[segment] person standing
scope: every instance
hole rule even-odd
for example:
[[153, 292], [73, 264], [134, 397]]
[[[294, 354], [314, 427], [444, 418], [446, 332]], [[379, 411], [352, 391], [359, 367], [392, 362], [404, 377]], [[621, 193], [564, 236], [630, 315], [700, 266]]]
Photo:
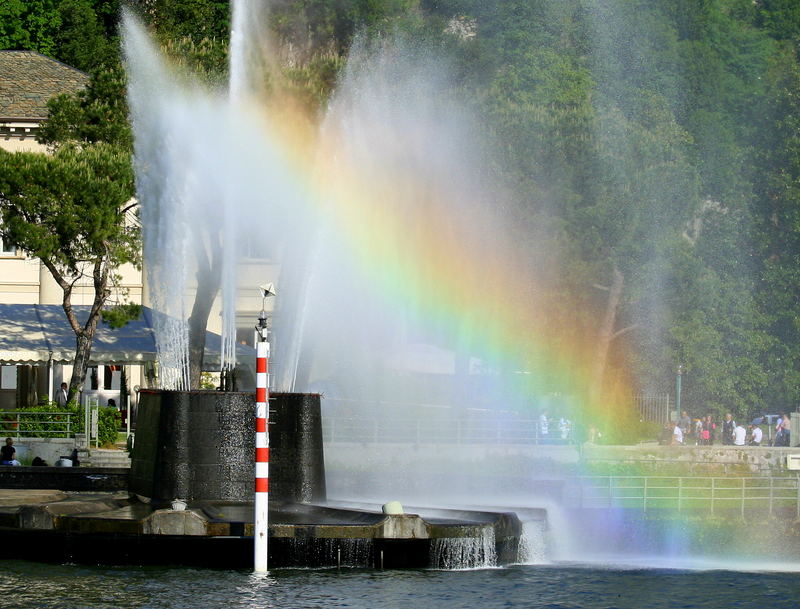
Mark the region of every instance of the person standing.
[[734, 442], [734, 432], [736, 425], [731, 413], [725, 413], [725, 419], [722, 426], [722, 441], [723, 445], [732, 445]]
[[671, 444], [674, 445], [683, 445], [684, 439], [683, 432], [679, 424], [677, 424], [674, 426]]
[[744, 427], [740, 424], [735, 426], [733, 435], [734, 437], [733, 441], [733, 445], [738, 446], [744, 446], [746, 438], [746, 431]]
[[702, 440], [703, 445], [712, 445], [713, 443], [716, 424], [713, 422], [712, 415], [708, 414], [703, 421]]
[[539, 418], [539, 428], [540, 440], [548, 438], [549, 434], [549, 423], [547, 415], [547, 411], [543, 411]]
[[66, 382], [62, 382], [58, 391], [56, 395], [56, 401], [59, 407], [65, 407], [68, 402], [68, 387]]
[[561, 440], [565, 442], [569, 440], [571, 429], [571, 421], [564, 416], [561, 416], [559, 420], [559, 429]]
[[790, 415], [787, 413], [782, 413], [780, 421], [778, 425], [778, 433], [776, 437], [776, 445], [786, 447], [790, 446], [790, 436], [791, 428]]
[[703, 445], [703, 420], [699, 418], [694, 421], [694, 427], [695, 445]]
[[687, 411], [683, 411], [681, 416], [679, 420], [679, 426], [682, 432], [684, 440], [684, 443], [688, 443], [689, 436], [692, 430], [692, 424], [691, 419], [688, 415]]

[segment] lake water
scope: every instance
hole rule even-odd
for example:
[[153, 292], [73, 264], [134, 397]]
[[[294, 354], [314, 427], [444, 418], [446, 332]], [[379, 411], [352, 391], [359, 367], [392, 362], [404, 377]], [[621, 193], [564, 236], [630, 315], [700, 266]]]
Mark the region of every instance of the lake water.
[[[278, 570], [263, 576], [241, 571], [224, 571], [178, 568], [111, 568], [31, 563], [6, 559], [0, 571], [0, 606], [7, 609], [163, 609], [264, 608], [299, 609], [311, 608], [402, 609], [455, 608], [462, 609], [538, 608], [547, 609], [681, 609], [708, 608], [731, 609], [797, 609], [800, 605], [800, 576], [797, 565], [777, 563], [766, 567], [777, 571], [763, 571], [763, 563], [731, 569], [719, 564], [687, 564], [678, 569], [665, 568], [656, 561], [630, 561], [613, 565], [575, 564], [522, 565], [503, 568], [456, 571]], [[3, 552], [7, 557], [14, 554], [12, 549]]]

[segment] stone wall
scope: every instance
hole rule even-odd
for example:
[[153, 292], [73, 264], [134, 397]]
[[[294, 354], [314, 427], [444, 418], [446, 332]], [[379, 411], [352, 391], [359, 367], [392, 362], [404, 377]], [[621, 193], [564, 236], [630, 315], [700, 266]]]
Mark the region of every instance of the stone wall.
[[636, 470], [629, 472], [650, 475], [691, 475], [714, 476], [737, 475], [780, 475], [787, 472], [787, 456], [800, 454], [800, 447], [740, 447], [720, 445], [704, 446], [604, 446], [587, 444], [582, 447], [582, 459], [585, 473], [592, 473], [592, 469], [603, 474], [605, 469], [612, 473], [617, 473], [611, 470]]
[[17, 459], [23, 463], [29, 465], [31, 460], [37, 456], [43, 459], [50, 465], [54, 465], [57, 460], [62, 456], [69, 457], [75, 447], [75, 440], [72, 438], [21, 438], [13, 442], [17, 452]]

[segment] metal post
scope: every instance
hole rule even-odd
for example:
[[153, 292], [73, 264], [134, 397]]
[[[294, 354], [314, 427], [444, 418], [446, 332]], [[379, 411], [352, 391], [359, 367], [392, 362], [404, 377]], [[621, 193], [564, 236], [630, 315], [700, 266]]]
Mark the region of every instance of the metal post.
[[741, 516], [744, 520], [745, 512], [745, 478], [741, 478]]
[[774, 484], [775, 480], [776, 479], [771, 476], [769, 478], [769, 515], [772, 516], [772, 498], [774, 495]]
[[711, 485], [711, 513], [714, 514], [715, 512], [714, 499], [715, 501], [715, 478], [712, 477], [711, 480], [712, 484]]
[[796, 501], [796, 517], [800, 520], [800, 474], [795, 481]]
[[681, 394], [682, 376], [684, 369], [682, 364], [679, 364], [676, 371], [676, 398], [675, 402], [676, 408], [676, 424], [680, 423], [681, 411]]
[[255, 490], [254, 539], [254, 572], [266, 572], [268, 565], [268, 506], [269, 472], [268, 401], [268, 368], [269, 350], [268, 333], [265, 303], [267, 297], [274, 295], [274, 289], [271, 283], [260, 287], [262, 296], [262, 309], [256, 328], [258, 332], [258, 341], [256, 347], [256, 406], [255, 435]]
[[646, 514], [647, 508], [648, 486], [648, 477], [644, 477], [643, 492], [643, 510]]
[[53, 394], [54, 375], [52, 353], [51, 351], [49, 354], [47, 366], [48, 374], [48, 402], [53, 402], [54, 395]]

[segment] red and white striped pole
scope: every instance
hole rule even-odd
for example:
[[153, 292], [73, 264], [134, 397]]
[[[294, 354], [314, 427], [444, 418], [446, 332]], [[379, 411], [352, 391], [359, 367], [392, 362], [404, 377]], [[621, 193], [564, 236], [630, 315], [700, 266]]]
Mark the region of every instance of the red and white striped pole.
[[[269, 398], [268, 387], [268, 361], [270, 353], [266, 315], [262, 301], [262, 311], [256, 327], [258, 334], [258, 341], [256, 347], [256, 380], [255, 461], [254, 568], [254, 572], [266, 572], [268, 565], [268, 506], [269, 472], [268, 402]], [[261, 287], [263, 300], [275, 294], [272, 284]]]
[[269, 343], [265, 340], [260, 340], [257, 344], [256, 393], [256, 422], [255, 457], [255, 572], [266, 572], [268, 561], [268, 497], [269, 477], [268, 473], [269, 461], [268, 417], [268, 388], [267, 384], [268, 374]]

